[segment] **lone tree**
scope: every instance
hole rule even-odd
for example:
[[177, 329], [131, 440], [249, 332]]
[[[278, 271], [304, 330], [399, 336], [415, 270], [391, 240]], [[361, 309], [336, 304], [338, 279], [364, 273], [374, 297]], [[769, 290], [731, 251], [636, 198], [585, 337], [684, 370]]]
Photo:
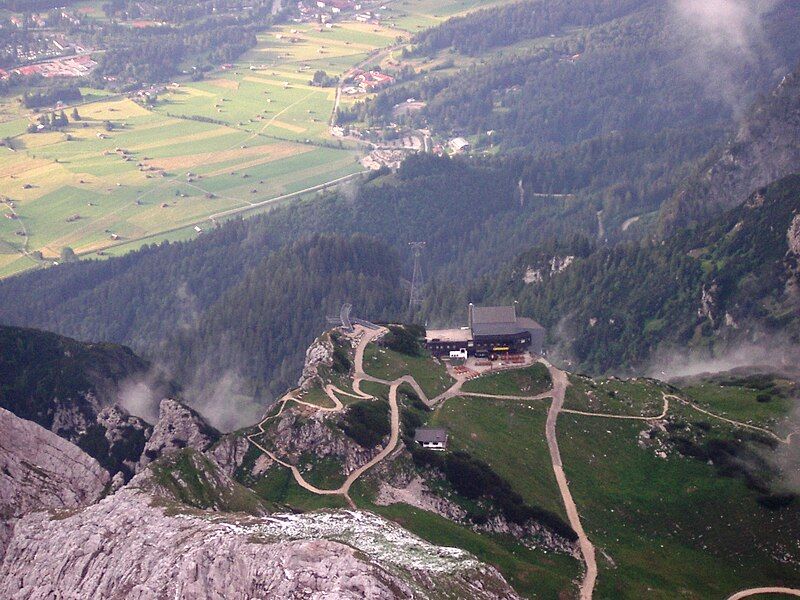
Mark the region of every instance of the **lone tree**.
[[77, 260], [77, 256], [72, 248], [68, 246], [63, 247], [60, 254], [61, 262], [72, 262]]

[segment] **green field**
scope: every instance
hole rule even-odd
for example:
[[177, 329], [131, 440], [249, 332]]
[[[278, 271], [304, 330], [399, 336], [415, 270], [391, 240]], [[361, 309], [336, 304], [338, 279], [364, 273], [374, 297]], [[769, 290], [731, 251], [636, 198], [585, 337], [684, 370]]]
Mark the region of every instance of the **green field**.
[[570, 375], [570, 385], [566, 392], [564, 408], [594, 413], [636, 416], [651, 416], [660, 414], [663, 406], [663, 393], [670, 393], [663, 383], [648, 379], [621, 380], [617, 379], [601, 379], [595, 380], [580, 376]]
[[562, 414], [558, 424], [561, 453], [570, 486], [589, 537], [597, 547], [600, 570], [596, 598], [724, 598], [735, 590], [762, 585], [798, 585], [800, 578], [796, 570], [788, 569], [774, 558], [795, 545], [800, 533], [796, 507], [768, 511], [756, 502], [757, 492], [749, 489], [741, 479], [718, 476], [713, 467], [701, 461], [677, 456], [660, 459], [653, 452], [637, 447], [637, 436], [643, 426], [634, 423]]
[[565, 514], [550, 461], [545, 435], [545, 423], [550, 401], [514, 401], [459, 397], [447, 400], [445, 404], [438, 408], [430, 420], [431, 425], [444, 427], [449, 431], [451, 448], [465, 450], [487, 463], [500, 475], [512, 482], [512, 486], [528, 503], [550, 510], [565, 519]]
[[425, 393], [431, 399], [445, 391], [455, 382], [447, 373], [443, 364], [432, 362], [429, 355], [419, 356], [409, 356], [371, 344], [365, 349], [364, 360], [364, 368], [365, 372], [375, 377], [389, 381], [396, 379], [408, 374], [412, 375]]
[[[116, 256], [150, 243], [190, 239], [198, 234], [195, 225], [204, 231], [233, 211], [244, 217], [271, 209], [268, 200], [324, 184], [360, 171], [358, 147], [330, 135], [328, 126], [335, 102], [335, 89], [309, 86], [316, 69], [340, 77], [353, 66], [381, 63], [381, 50], [408, 40], [417, 20], [432, 25], [447, 17], [493, 3], [480, 0], [445, 1], [413, 0], [387, 6], [382, 25], [359, 23], [345, 17], [329, 27], [309, 23], [277, 26], [258, 34], [258, 45], [243, 55], [230, 69], [220, 69], [198, 82], [180, 82], [169, 85], [152, 108], [144, 108], [130, 99], [83, 87], [84, 99], [78, 106], [82, 120], [70, 123], [64, 131], [30, 134], [24, 130], [38, 115], [24, 108], [16, 97], [0, 98], [0, 138], [11, 137], [15, 151], [0, 147], [0, 186], [2, 197], [13, 203], [18, 219], [0, 219], [0, 278], [58, 260], [65, 246], [83, 257]], [[78, 1], [75, 9], [94, 18], [105, 19], [101, 1]], [[114, 123], [114, 131], [106, 131], [104, 122]], [[361, 97], [343, 97], [345, 105]], [[4, 205], [0, 212], [11, 213], [11, 204]]]
[[[0, 176], [4, 197], [13, 201], [17, 220], [4, 219], [0, 237], [15, 252], [0, 254], [0, 271], [4, 274], [33, 266], [33, 260], [21, 257], [21, 250], [40, 251], [45, 259], [58, 259], [63, 247], [72, 247], [77, 254], [87, 255], [118, 245], [134, 250], [137, 241], [152, 243], [164, 232], [177, 233], [180, 240], [197, 233], [192, 226], [199, 223], [203, 230], [213, 225], [210, 219], [217, 213], [250, 207], [265, 200], [312, 187], [361, 170], [354, 151], [279, 140], [234, 127], [171, 117], [144, 109], [127, 98], [91, 103], [80, 108], [81, 121], [72, 123], [65, 131], [22, 135], [14, 139], [16, 150], [0, 153]], [[107, 132], [103, 124], [108, 120], [114, 124], [114, 131]]]
[[541, 363], [537, 363], [529, 367], [485, 375], [478, 378], [465, 382], [462, 387], [462, 391], [469, 392], [500, 395], [525, 396], [533, 396], [548, 391], [552, 384], [547, 368]]

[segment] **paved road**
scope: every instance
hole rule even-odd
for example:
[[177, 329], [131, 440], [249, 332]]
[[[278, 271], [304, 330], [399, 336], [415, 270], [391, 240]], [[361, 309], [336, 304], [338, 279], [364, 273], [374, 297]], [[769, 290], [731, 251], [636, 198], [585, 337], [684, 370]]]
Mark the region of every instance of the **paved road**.
[[580, 550], [586, 567], [586, 571], [580, 589], [580, 600], [591, 600], [597, 576], [597, 567], [594, 547], [583, 529], [577, 508], [572, 497], [564, 471], [556, 436], [556, 426], [558, 415], [563, 406], [566, 389], [569, 384], [567, 374], [549, 363], [543, 360], [549, 371], [553, 384], [552, 394], [553, 398], [548, 412], [546, 424], [546, 436], [552, 464], [558, 485], [571, 527], [577, 533]]

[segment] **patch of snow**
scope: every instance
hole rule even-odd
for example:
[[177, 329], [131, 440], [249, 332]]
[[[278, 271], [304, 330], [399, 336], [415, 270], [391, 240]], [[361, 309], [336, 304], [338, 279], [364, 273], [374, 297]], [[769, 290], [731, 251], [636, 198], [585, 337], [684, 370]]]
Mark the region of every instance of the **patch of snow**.
[[436, 546], [425, 541], [407, 531], [398, 525], [368, 512], [347, 510], [299, 514], [284, 513], [274, 514], [254, 522], [220, 523], [235, 534], [261, 537], [268, 541], [303, 540], [327, 539], [344, 543], [363, 552], [376, 562], [408, 569], [439, 573], [449, 573], [479, 568], [481, 564], [468, 553], [458, 548]]

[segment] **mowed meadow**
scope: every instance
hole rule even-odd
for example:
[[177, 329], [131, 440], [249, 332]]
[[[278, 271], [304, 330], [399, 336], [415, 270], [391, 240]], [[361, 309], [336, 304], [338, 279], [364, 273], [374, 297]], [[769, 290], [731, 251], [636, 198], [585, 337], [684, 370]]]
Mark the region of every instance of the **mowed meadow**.
[[[250, 206], [268, 199], [311, 187], [360, 170], [354, 151], [274, 139], [254, 132], [223, 125], [171, 117], [145, 109], [127, 98], [80, 106], [81, 121], [71, 123], [64, 131], [20, 135], [15, 140], [16, 151], [4, 149], [0, 157], [0, 180], [3, 196], [10, 200], [2, 210], [17, 217], [2, 219], [0, 238], [5, 242], [0, 250], [0, 274], [5, 275], [33, 266], [36, 257], [22, 254], [40, 251], [43, 259], [57, 259], [66, 246], [81, 255], [135, 240], [147, 241], [148, 236], [205, 221], [217, 213]], [[105, 121], [114, 123], [113, 131], [106, 131]]]
[[[0, 147], [0, 239], [0, 278], [58, 261], [67, 247], [81, 257], [115, 256], [139, 248], [142, 244], [192, 238], [221, 219], [267, 210], [288, 194], [301, 193], [364, 170], [358, 162], [362, 149], [330, 135], [329, 124], [336, 102], [336, 88], [309, 85], [317, 69], [339, 78], [355, 66], [371, 67], [385, 61], [391, 49], [410, 40], [410, 33], [450, 16], [493, 3], [482, 0], [456, 0], [436, 4], [426, 0], [410, 0], [399, 6], [388, 6], [381, 24], [341, 20], [328, 28], [315, 23], [281, 25], [259, 33], [257, 46], [240, 57], [236, 64], [221, 67], [198, 82], [181, 81], [168, 84], [154, 105], [147, 107], [128, 97], [84, 88], [84, 102], [77, 106], [81, 119], [73, 121], [70, 106], [65, 108], [70, 124], [58, 131], [27, 133], [26, 128], [40, 115], [23, 108], [16, 97], [0, 98], [0, 138], [11, 138], [12, 148]], [[338, 101], [344, 105], [364, 98], [344, 95]]]

